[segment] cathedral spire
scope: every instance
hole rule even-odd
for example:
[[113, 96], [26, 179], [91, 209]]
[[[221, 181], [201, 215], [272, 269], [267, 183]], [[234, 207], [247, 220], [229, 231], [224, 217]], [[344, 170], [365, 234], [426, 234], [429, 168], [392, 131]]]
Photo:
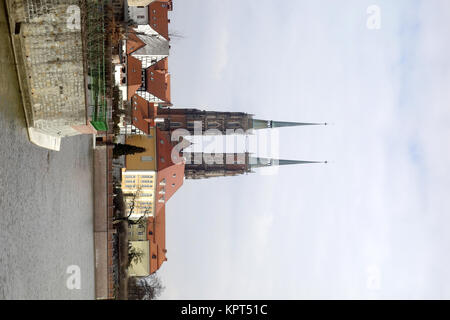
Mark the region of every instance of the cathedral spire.
[[292, 122], [276, 121], [270, 120], [252, 119], [252, 128], [255, 129], [278, 128], [281, 127], [304, 126], [313, 125], [327, 125], [327, 123], [312, 123], [296, 122]]
[[296, 164], [302, 164], [327, 163], [327, 161], [310, 161], [294, 160], [274, 159], [270, 158], [250, 157], [249, 162], [251, 168], [256, 168], [272, 166], [278, 166]]

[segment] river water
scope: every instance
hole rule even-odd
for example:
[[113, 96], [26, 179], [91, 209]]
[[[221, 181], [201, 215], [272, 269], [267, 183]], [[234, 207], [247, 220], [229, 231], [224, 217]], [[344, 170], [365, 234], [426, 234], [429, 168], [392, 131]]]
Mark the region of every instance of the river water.
[[[5, 11], [4, 1], [0, 1], [0, 299], [93, 299], [95, 295], [94, 269], [93, 222], [93, 198], [92, 137], [87, 135], [63, 138], [60, 152], [48, 151], [35, 146], [29, 142], [14, 63]], [[70, 276], [67, 272], [67, 268], [73, 264], [80, 268], [81, 289], [69, 289], [66, 283]]]

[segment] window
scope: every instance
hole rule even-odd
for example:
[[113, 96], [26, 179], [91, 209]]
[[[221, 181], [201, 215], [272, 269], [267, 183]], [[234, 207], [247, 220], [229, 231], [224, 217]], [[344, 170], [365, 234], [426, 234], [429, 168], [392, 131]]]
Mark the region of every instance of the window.
[[164, 186], [166, 184], [166, 180], [164, 177], [160, 182], [159, 184], [162, 186]]
[[143, 15], [137, 15], [137, 18], [140, 19], [145, 19], [145, 16]]
[[217, 128], [219, 125], [219, 123], [215, 122], [210, 122], [209, 124], [208, 122], [208, 127], [211, 128]]
[[148, 232], [149, 235], [153, 235], [153, 232], [151, 231]]
[[154, 253], [152, 256], [153, 259], [156, 259], [156, 255]]
[[162, 138], [160, 141], [160, 144], [164, 144], [164, 140]]
[[176, 177], [176, 173], [174, 173], [173, 176], [174, 179]]
[[165, 161], [164, 157], [161, 157], [160, 159], [161, 163], [164, 163]]
[[141, 161], [144, 162], [150, 162], [154, 160], [152, 156], [141, 156]]

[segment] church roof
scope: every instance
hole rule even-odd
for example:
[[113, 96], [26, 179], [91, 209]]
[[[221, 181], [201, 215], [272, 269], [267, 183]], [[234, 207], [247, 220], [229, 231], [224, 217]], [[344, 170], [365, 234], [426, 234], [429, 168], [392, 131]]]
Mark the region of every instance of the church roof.
[[297, 122], [293, 122], [277, 121], [269, 120], [253, 119], [253, 129], [278, 128], [281, 127], [304, 126], [313, 125], [327, 125], [327, 123], [313, 123]]
[[327, 163], [327, 161], [314, 161], [294, 160], [276, 159], [268, 158], [254, 157], [250, 157], [249, 159], [249, 163], [251, 167], [252, 168], [256, 168], [272, 166], [292, 165], [295, 164], [306, 164], [323, 163]]

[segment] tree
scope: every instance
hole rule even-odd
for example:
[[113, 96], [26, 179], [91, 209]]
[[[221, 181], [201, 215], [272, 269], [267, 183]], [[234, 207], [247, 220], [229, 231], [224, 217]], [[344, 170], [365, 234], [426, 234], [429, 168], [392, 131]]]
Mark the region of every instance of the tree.
[[123, 155], [132, 155], [136, 153], [141, 153], [146, 151], [146, 149], [145, 148], [132, 145], [128, 144], [117, 143], [114, 147], [113, 152], [114, 157], [116, 158]]
[[114, 198], [113, 202], [116, 209], [121, 212], [125, 212], [127, 208], [125, 201], [125, 197], [130, 197], [129, 205], [128, 207], [129, 211], [127, 216], [123, 216], [115, 217], [112, 224], [116, 224], [122, 221], [127, 221], [129, 225], [139, 225], [146, 226], [148, 216], [150, 212], [151, 208], [148, 207], [143, 213], [137, 220], [131, 219], [131, 217], [135, 209], [136, 203], [140, 196], [141, 189], [139, 187], [134, 193], [130, 193], [124, 194], [120, 188], [116, 188], [118, 190], [114, 192], [118, 195]]
[[129, 241], [128, 246], [128, 263], [127, 267], [130, 267], [132, 263], [136, 264], [142, 261], [143, 255], [144, 257], [144, 252], [133, 247]]
[[158, 298], [164, 290], [165, 288], [162, 282], [157, 273], [153, 273], [153, 274], [146, 277], [134, 278], [130, 279], [132, 282], [130, 286], [129, 299], [132, 300], [152, 300]]

